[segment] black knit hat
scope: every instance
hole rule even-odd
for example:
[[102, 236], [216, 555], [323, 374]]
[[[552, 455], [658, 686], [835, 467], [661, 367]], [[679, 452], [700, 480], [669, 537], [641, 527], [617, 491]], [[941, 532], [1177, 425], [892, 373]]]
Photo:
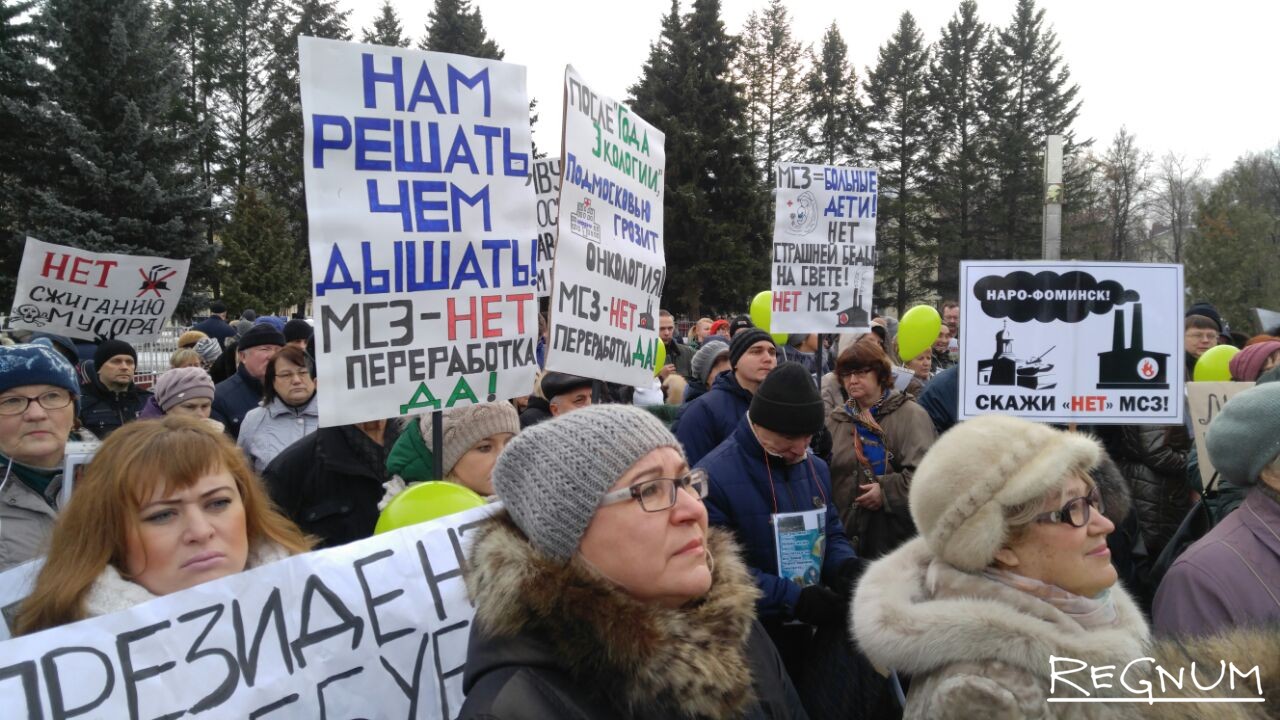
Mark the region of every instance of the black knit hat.
[[772, 337], [765, 331], [752, 327], [742, 331], [733, 337], [730, 343], [730, 357], [731, 367], [735, 369], [740, 358], [747, 352], [749, 348], [757, 343], [764, 341], [774, 344]]
[[304, 341], [311, 337], [313, 330], [311, 324], [301, 319], [293, 319], [285, 323], [283, 333], [284, 337], [287, 342], [291, 342], [300, 340]]
[[242, 352], [257, 346], [269, 345], [284, 346], [286, 342], [283, 334], [267, 323], [261, 323], [253, 326], [241, 336], [237, 344], [237, 351]]
[[753, 323], [749, 316], [745, 315], [741, 315], [736, 317], [730, 322], [728, 331], [731, 338], [740, 330], [744, 330], [753, 326]]
[[131, 357], [136, 365], [137, 358], [137, 354], [134, 348], [128, 343], [121, 340], [113, 339], [102, 342], [96, 349], [93, 357], [95, 367], [101, 369], [108, 360], [119, 355], [127, 355]]
[[750, 420], [755, 424], [786, 436], [795, 437], [812, 436], [823, 428], [825, 411], [822, 400], [808, 370], [799, 363], [785, 362], [769, 373], [752, 398], [748, 414]]

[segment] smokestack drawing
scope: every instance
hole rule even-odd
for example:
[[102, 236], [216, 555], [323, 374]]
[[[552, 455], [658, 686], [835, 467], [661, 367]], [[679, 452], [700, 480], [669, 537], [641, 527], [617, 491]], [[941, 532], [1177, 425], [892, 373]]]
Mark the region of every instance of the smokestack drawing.
[[1112, 351], [1120, 351], [1125, 349], [1125, 344], [1124, 311], [1118, 308], [1115, 310]]
[[1142, 307], [1141, 303], [1135, 303], [1134, 308], [1134, 315], [1132, 325], [1131, 349], [1140, 352], [1143, 350], [1143, 335], [1142, 312]]

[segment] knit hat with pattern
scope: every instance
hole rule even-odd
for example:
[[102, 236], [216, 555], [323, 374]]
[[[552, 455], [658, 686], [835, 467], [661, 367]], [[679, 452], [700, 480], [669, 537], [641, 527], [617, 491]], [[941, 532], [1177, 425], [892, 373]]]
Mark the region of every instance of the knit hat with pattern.
[[[455, 407], [444, 411], [442, 432], [443, 444], [442, 464], [445, 475], [449, 474], [462, 456], [481, 440], [491, 436], [506, 433], [517, 434], [520, 430], [519, 417], [514, 407], [508, 402], [494, 402]], [[420, 433], [426, 447], [434, 452], [432, 444], [433, 426], [433, 414], [424, 414], [419, 423]]]
[[684, 457], [678, 441], [654, 415], [632, 406], [609, 404], [585, 407], [524, 429], [509, 443], [499, 457], [491, 475], [494, 486], [508, 513], [538, 551], [557, 561], [567, 562], [575, 552], [603, 496], [638, 460], [657, 448], [672, 447]]

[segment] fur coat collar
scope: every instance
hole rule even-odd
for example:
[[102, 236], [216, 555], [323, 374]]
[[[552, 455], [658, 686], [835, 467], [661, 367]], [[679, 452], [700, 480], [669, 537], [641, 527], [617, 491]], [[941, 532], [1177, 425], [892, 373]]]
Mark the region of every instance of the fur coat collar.
[[[123, 577], [114, 565], [108, 564], [103, 570], [90, 588], [85, 599], [85, 618], [97, 617], [127, 610], [158, 597], [142, 586]], [[262, 542], [250, 551], [245, 570], [281, 560], [290, 555], [286, 549], [272, 542]]]
[[746, 648], [753, 623], [758, 592], [729, 535], [715, 528], [708, 529], [707, 546], [714, 561], [712, 588], [703, 599], [677, 610], [637, 601], [576, 559], [563, 566], [538, 554], [504, 511], [480, 529], [471, 551], [467, 587], [476, 608], [476, 629], [499, 641], [532, 632], [559, 666], [585, 688], [590, 688], [632, 715], [651, 715], [655, 705], [668, 717], [738, 717], [756, 700]]
[[919, 537], [872, 565], [861, 580], [852, 607], [852, 627], [855, 638], [873, 663], [913, 675], [931, 673], [953, 663], [1007, 663], [1038, 677], [1049, 677], [1049, 655], [1085, 660], [1092, 665], [1106, 665], [1142, 657], [1150, 633], [1145, 620], [1127, 592], [1118, 583], [1112, 589], [1117, 615], [1116, 625], [1087, 631], [1060, 610], [1035, 597], [979, 575], [961, 571], [934, 559], [924, 540]]

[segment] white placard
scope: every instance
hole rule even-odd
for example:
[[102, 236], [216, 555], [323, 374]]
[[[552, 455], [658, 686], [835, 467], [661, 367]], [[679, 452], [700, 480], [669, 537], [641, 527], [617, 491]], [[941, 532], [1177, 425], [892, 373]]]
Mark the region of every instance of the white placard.
[[1255, 386], [1254, 382], [1189, 382], [1186, 386], [1187, 398], [1197, 453], [1199, 471], [1202, 479], [1202, 487], [1207, 487], [1216, 471], [1207, 448], [1208, 429], [1211, 422], [1229, 401], [1238, 394]]
[[557, 157], [534, 160], [530, 181], [535, 190], [537, 207], [538, 245], [537, 266], [538, 270], [537, 285], [537, 294], [539, 298], [550, 296], [550, 278], [553, 265], [558, 233], [559, 200], [561, 181], [561, 159]]
[[496, 508], [487, 506], [336, 548], [305, 554], [175, 593], [123, 611], [0, 643], [0, 707], [5, 717], [158, 718], [201, 712], [216, 718], [454, 718], [462, 705], [462, 680], [473, 613], [461, 573], [470, 532]]
[[1181, 265], [1123, 263], [962, 261], [961, 338], [959, 414], [962, 420], [993, 411], [1046, 422], [1098, 424], [1180, 424], [1183, 420], [1183, 274]]
[[663, 201], [665, 168], [664, 135], [624, 105], [591, 89], [572, 67], [565, 68], [564, 154], [559, 229], [552, 282], [550, 339], [545, 368], [635, 387], [647, 387], [654, 373], [658, 341], [657, 318], [666, 275], [663, 236]]
[[872, 294], [877, 257], [875, 228], [878, 199], [878, 177], [876, 169], [782, 163], [778, 165], [771, 285], [773, 296], [771, 331], [792, 333], [869, 332]]
[[525, 67], [461, 56], [303, 37], [299, 41], [305, 138], [304, 167], [315, 300], [317, 365], [321, 426], [333, 426], [527, 395], [535, 376], [537, 233], [534, 193], [528, 179], [532, 166]]
[[145, 343], [156, 339], [165, 323], [172, 315], [185, 287], [190, 261], [155, 257], [93, 252], [44, 242], [28, 236], [20, 268], [10, 319], [10, 327], [45, 332], [94, 341], [113, 338], [132, 343]]

